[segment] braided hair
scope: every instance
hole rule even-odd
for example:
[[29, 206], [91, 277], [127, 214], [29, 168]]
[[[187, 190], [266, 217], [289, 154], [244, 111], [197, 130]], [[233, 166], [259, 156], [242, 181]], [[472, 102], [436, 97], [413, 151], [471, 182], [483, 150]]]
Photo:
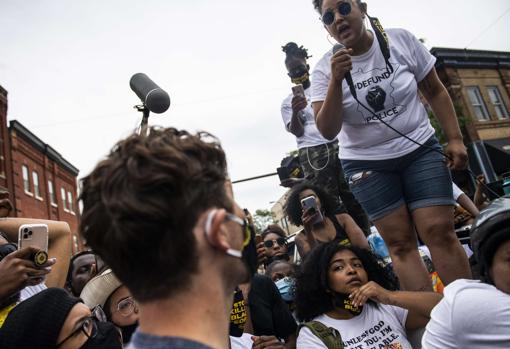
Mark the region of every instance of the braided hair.
[[283, 52], [285, 52], [286, 56], [286, 61], [291, 58], [305, 59], [305, 60], [312, 57], [308, 55], [308, 50], [302, 46], [297, 47], [299, 46], [297, 44], [293, 42], [289, 42], [289, 43], [282, 47]]

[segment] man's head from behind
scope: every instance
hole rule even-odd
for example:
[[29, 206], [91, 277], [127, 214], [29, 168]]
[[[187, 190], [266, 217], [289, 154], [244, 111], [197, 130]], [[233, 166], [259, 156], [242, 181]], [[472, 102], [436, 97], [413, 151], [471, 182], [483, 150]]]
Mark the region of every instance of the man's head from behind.
[[477, 218], [472, 226], [470, 235], [472, 248], [479, 265], [480, 273], [482, 280], [495, 286], [502, 291], [510, 294], [510, 198], [499, 198], [491, 203]]
[[[212, 136], [205, 133], [191, 134], [171, 128], [165, 129], [151, 128], [148, 136], [133, 135], [117, 143], [105, 160], [101, 161], [91, 173], [83, 179], [81, 199], [83, 203], [81, 230], [88, 243], [114, 271], [117, 276], [131, 291], [138, 301], [145, 302], [168, 297], [175, 293], [186, 289], [199, 267], [199, 246], [195, 229], [199, 220], [213, 208], [219, 209], [217, 217], [233, 211], [233, 202], [225, 191], [226, 169], [225, 155], [218, 141]], [[215, 218], [213, 226], [225, 225]], [[238, 233], [241, 245], [243, 236]], [[242, 227], [234, 227], [240, 231]]]

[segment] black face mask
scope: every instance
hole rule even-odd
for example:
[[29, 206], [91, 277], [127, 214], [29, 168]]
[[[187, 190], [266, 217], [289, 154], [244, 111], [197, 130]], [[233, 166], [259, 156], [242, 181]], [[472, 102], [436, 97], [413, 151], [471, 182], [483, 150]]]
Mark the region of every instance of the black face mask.
[[340, 293], [335, 293], [334, 299], [333, 301], [335, 306], [338, 308], [346, 310], [351, 314], [354, 316], [358, 316], [362, 312], [363, 306], [358, 307], [354, 307], [351, 300], [348, 295]]
[[121, 330], [123, 339], [123, 344], [125, 344], [129, 343], [132, 336], [132, 335], [139, 325], [137, 320], [137, 322], [131, 325], [123, 326], [119, 326]]
[[121, 349], [122, 345], [120, 342], [119, 333], [116, 327], [112, 323], [108, 322], [97, 322], [97, 332], [96, 336], [89, 338], [80, 349]]
[[244, 332], [244, 328], [247, 318], [246, 306], [242, 291], [237, 287], [234, 296], [233, 304], [230, 317], [230, 325], [229, 332], [230, 336], [237, 337], [241, 337]]

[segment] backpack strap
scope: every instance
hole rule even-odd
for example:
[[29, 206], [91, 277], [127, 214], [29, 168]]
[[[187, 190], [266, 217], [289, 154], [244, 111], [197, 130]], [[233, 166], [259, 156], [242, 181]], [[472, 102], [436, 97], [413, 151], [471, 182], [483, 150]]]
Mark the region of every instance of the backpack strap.
[[318, 321], [311, 321], [299, 325], [298, 334], [302, 327], [306, 327], [311, 330], [314, 335], [321, 339], [321, 341], [325, 344], [328, 349], [344, 349], [343, 342], [339, 331], [331, 327], [328, 327], [322, 323]]

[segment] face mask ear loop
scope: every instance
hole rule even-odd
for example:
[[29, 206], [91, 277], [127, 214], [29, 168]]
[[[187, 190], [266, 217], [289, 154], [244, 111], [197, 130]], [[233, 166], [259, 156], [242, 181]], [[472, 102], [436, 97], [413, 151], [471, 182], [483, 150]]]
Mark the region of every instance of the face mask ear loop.
[[[206, 219], [205, 225], [204, 232], [206, 236], [207, 240], [209, 240], [209, 236], [212, 225], [212, 222], [217, 211], [218, 210], [212, 210], [208, 215]], [[242, 258], [242, 251], [237, 250], [228, 248], [225, 252], [227, 254], [233, 257], [240, 258]]]
[[391, 56], [390, 54], [389, 43], [388, 37], [378, 18], [369, 16], [367, 13], [366, 15], [373, 29], [378, 42], [382, 53], [386, 63], [387, 72], [391, 74], [394, 70], [389, 60]]

